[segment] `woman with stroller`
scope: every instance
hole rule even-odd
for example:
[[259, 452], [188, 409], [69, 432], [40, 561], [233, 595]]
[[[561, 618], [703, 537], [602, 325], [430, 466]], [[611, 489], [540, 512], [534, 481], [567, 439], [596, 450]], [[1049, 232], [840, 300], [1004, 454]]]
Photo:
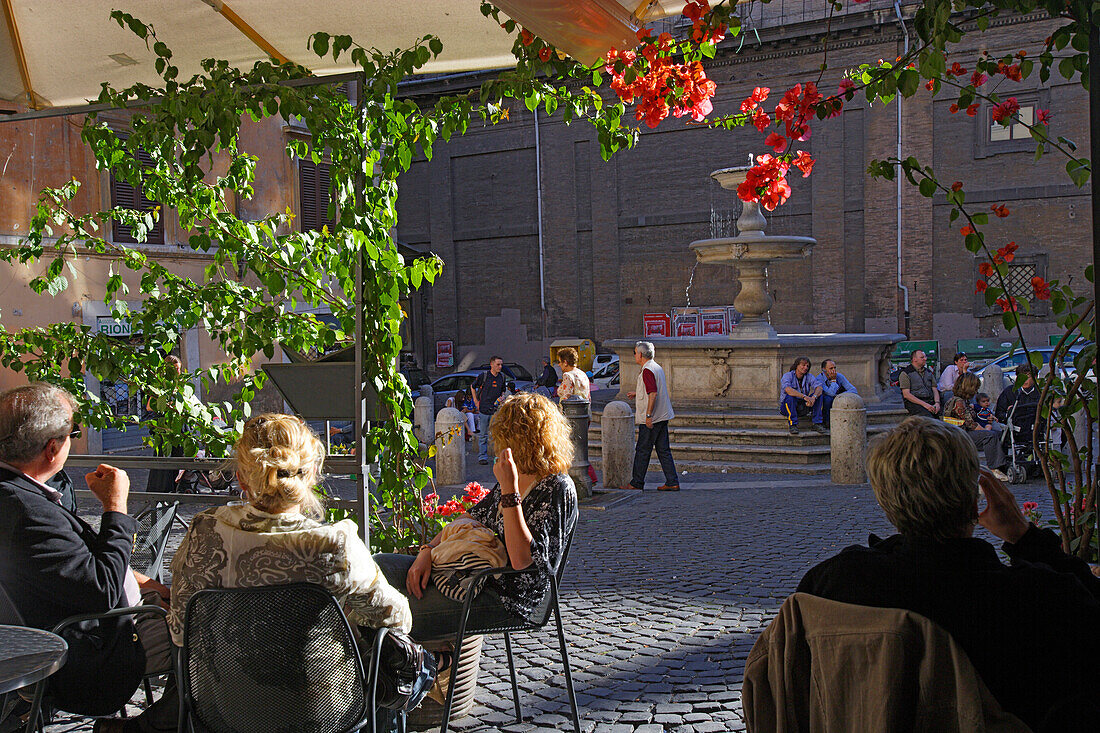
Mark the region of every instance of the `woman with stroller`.
[[953, 395], [944, 408], [944, 417], [957, 419], [978, 450], [984, 451], [987, 465], [998, 480], [1008, 482], [1008, 476], [1002, 472], [1007, 461], [1002, 444], [1003, 426], [995, 422], [984, 428], [977, 420], [973, 400], [980, 388], [980, 379], [973, 374], [965, 372], [960, 374], [953, 386]]

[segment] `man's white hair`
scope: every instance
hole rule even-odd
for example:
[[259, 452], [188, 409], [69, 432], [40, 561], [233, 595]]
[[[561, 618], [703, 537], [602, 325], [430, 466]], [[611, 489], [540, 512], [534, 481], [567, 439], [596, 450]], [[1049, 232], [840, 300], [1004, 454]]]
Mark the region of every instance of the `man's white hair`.
[[653, 359], [655, 354], [654, 346], [652, 342], [644, 341], [640, 341], [635, 343], [635, 351], [645, 358], [648, 359]]
[[28, 463], [44, 450], [49, 440], [64, 438], [72, 429], [72, 413], [75, 408], [75, 400], [67, 391], [46, 383], [34, 383], [12, 389], [0, 394], [0, 460], [16, 466]]

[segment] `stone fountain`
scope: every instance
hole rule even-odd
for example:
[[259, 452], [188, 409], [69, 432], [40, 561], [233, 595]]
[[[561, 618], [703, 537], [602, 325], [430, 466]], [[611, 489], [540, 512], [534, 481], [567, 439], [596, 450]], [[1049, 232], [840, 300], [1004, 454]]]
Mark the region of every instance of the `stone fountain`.
[[[738, 236], [698, 240], [689, 245], [701, 264], [731, 264], [737, 267], [740, 290], [733, 303], [744, 317], [728, 337], [683, 337], [653, 338], [659, 363], [664, 367], [674, 407], [724, 411], [742, 409], [778, 412], [778, 381], [797, 356], [810, 358], [815, 374], [819, 372], [819, 363], [827, 357], [836, 361], [839, 369], [852, 381], [867, 405], [897, 400], [889, 386], [889, 356], [894, 344], [905, 338], [900, 334], [830, 333], [778, 334], [767, 318], [773, 303], [767, 288], [767, 271], [770, 263], [808, 258], [817, 240], [811, 237], [770, 235], [763, 233], [767, 223], [757, 202], [743, 201], [743, 211], [737, 222]], [[637, 339], [613, 339], [603, 343], [621, 356], [621, 398], [634, 389], [639, 367], [633, 361], [633, 347]], [[726, 190], [736, 190], [750, 168], [744, 167], [720, 169], [710, 175]]]

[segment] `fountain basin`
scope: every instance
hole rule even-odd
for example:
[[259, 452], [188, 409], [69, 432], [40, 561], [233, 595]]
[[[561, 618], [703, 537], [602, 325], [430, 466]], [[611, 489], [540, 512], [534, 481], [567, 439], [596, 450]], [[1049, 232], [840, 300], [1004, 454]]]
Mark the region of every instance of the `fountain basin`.
[[688, 246], [696, 255], [698, 262], [708, 264], [738, 264], [755, 261], [766, 264], [771, 261], [792, 260], [801, 259], [809, 255], [816, 241], [813, 237], [786, 236], [775, 236], [754, 232], [750, 232], [731, 238], [707, 239], [694, 241]]
[[[749, 409], [772, 411], [778, 410], [780, 379], [798, 356], [810, 358], [813, 374], [820, 374], [820, 362], [827, 358], [835, 360], [839, 369], [854, 385], [866, 404], [897, 401], [896, 393], [889, 385], [889, 356], [897, 342], [905, 340], [902, 334], [779, 334], [775, 339], [683, 338], [670, 337], [649, 339], [655, 346], [656, 360], [664, 369], [674, 408], [716, 410]], [[621, 368], [621, 391], [617, 399], [626, 399], [626, 393], [635, 390], [639, 367], [632, 356], [636, 339], [613, 339], [602, 343], [619, 355]]]

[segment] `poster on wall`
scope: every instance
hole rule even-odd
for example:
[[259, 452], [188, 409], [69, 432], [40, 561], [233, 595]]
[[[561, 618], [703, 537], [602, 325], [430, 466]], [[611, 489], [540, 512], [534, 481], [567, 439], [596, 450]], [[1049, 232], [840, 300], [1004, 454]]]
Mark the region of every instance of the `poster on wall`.
[[726, 307], [727, 313], [727, 321], [730, 329], [734, 328], [742, 321], [743, 314], [732, 305]]
[[701, 326], [701, 335], [706, 336], [722, 336], [727, 334], [729, 330], [728, 319], [728, 312], [726, 307], [708, 307], [699, 309], [699, 313]]
[[647, 313], [643, 315], [643, 332], [645, 337], [666, 337], [671, 335], [671, 317], [666, 313]]
[[676, 316], [673, 323], [675, 336], [680, 337], [695, 337], [700, 335], [700, 318], [698, 313], [692, 314], [682, 314]]
[[452, 367], [454, 362], [453, 351], [453, 341], [437, 341], [436, 350], [436, 369], [446, 369]]

